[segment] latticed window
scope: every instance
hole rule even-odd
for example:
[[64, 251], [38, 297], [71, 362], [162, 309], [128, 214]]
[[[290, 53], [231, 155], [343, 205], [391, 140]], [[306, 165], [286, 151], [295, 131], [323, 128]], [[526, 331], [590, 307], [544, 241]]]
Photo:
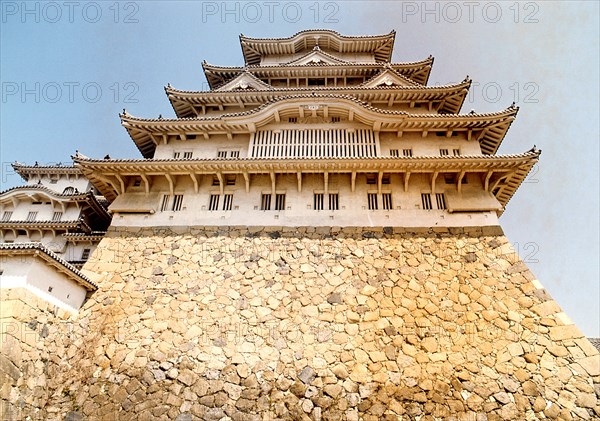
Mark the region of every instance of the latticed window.
[[228, 186], [234, 186], [236, 182], [236, 175], [227, 175], [226, 178], [226, 183], [224, 183]]
[[382, 205], [384, 210], [392, 210], [392, 194], [390, 193], [383, 193], [382, 196]]
[[393, 157], [397, 157], [401, 156], [399, 154], [399, 150], [397, 149], [390, 149], [390, 156]]
[[368, 193], [368, 209], [371, 210], [376, 210], [378, 209], [378, 205], [377, 194], [375, 193]]
[[446, 209], [446, 205], [445, 196], [443, 193], [437, 193], [435, 194], [436, 198], [436, 201], [437, 209], [443, 210]]
[[173, 158], [175, 159], [179, 159], [181, 155], [180, 152], [174, 152], [173, 154]]
[[422, 209], [426, 210], [430, 210], [432, 209], [431, 194], [427, 193], [422, 193], [421, 195], [422, 205]]
[[231, 151], [230, 153], [230, 157], [233, 158], [239, 158], [240, 154], [240, 151], [236, 150], [237, 151]]
[[377, 174], [367, 174], [366, 177], [366, 183], [372, 185], [377, 184]]
[[323, 210], [324, 193], [316, 193], [314, 194], [313, 205], [313, 209], [316, 210]]
[[461, 149], [453, 149], [453, 155], [455, 156], [459, 156], [461, 155], [460, 150]]
[[170, 195], [163, 195], [162, 201], [161, 204], [161, 209], [160, 207], [161, 212], [167, 211], [169, 207], [170, 197]]
[[3, 213], [2, 220], [4, 222], [10, 221], [11, 218], [13, 213], [12, 211], [6, 211]]
[[81, 258], [82, 261], [84, 261], [88, 259], [90, 255], [91, 249], [89, 248], [85, 248], [82, 253]]
[[407, 157], [411, 157], [413, 156], [413, 152], [412, 149], [408, 148], [402, 150], [403, 156]]
[[218, 177], [216, 176], [214, 176], [212, 181], [212, 185], [215, 186], [221, 185], [220, 184], [220, 182]]
[[191, 159], [192, 157], [192, 152], [184, 152], [183, 154], [183, 158], [186, 159]]
[[53, 213], [52, 221], [60, 221], [62, 219], [63, 213], [63, 212], [58, 211]]
[[440, 149], [439, 152], [440, 150], [440, 155], [443, 156], [448, 156], [448, 149]]
[[224, 198], [223, 203], [223, 208], [221, 208], [225, 211], [229, 211], [233, 209], [232, 208], [233, 194], [226, 194], [222, 197]]
[[276, 197], [275, 210], [279, 211], [284, 210], [285, 210], [285, 203], [286, 195], [284, 194], [276, 194]]
[[330, 193], [329, 196], [329, 210], [339, 210], [339, 194], [337, 193]]
[[227, 151], [218, 151], [217, 153], [217, 157], [220, 158], [226, 158], [227, 156]]
[[180, 211], [182, 207], [183, 197], [183, 195], [174, 195], [172, 210], [175, 211]]
[[35, 221], [37, 217], [38, 212], [36, 211], [34, 212], [29, 212], [26, 221], [32, 222], [30, 221]]
[[211, 194], [209, 200], [209, 209], [210, 211], [214, 211], [218, 210], [219, 201], [220, 197], [218, 194]]
[[261, 210], [270, 210], [271, 208], [271, 194], [262, 194], [261, 197]]

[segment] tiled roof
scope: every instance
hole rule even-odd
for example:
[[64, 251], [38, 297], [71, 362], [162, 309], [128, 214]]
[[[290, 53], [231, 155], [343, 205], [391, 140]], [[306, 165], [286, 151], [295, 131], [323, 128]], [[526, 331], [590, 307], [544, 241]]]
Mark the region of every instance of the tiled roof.
[[47, 262], [48, 262], [89, 290], [95, 290], [99, 287], [94, 282], [72, 265], [45, 247], [42, 243], [36, 242], [32, 242], [28, 243], [0, 243], [0, 255], [23, 254], [32, 254], [40, 257]]
[[588, 338], [588, 339], [597, 350], [600, 351], [600, 338]]

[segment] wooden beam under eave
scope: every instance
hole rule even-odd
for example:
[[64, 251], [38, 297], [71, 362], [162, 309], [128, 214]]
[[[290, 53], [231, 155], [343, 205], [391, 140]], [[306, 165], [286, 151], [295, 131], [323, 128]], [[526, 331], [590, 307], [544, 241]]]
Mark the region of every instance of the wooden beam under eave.
[[275, 110], [273, 115], [274, 115], [275, 120], [278, 124], [281, 121], [279, 113], [277, 110]]
[[439, 172], [437, 171], [436, 171], [432, 174], [431, 181], [431, 194], [435, 194], [435, 186], [436, 180], [438, 176]]
[[227, 131], [227, 136], [228, 140], [232, 140], [233, 137], [231, 132], [229, 131]]
[[457, 189], [458, 193], [461, 193], [462, 191], [462, 180], [466, 173], [463, 169], [459, 174], [458, 178], [457, 179]]
[[302, 192], [302, 172], [297, 172], [297, 188], [298, 192]]
[[194, 173], [189, 173], [190, 176], [194, 185], [194, 189], [195, 193], [198, 193], [199, 191], [199, 182], [198, 175]]
[[324, 173], [324, 196], [327, 196], [328, 192], [329, 177], [329, 173], [327, 171], [325, 172]]
[[425, 129], [422, 133], [422, 137], [424, 138], [428, 136], [428, 131], [426, 130]]
[[304, 108], [301, 106], [299, 106], [299, 116], [300, 118], [304, 118]]
[[154, 146], [158, 146], [158, 141], [152, 133], [149, 133], [150, 138], [154, 145]]
[[224, 191], [224, 185], [223, 176], [221, 172], [217, 170], [216, 175], [217, 179], [219, 180], [219, 184], [220, 194], [223, 195]]
[[270, 172], [271, 184], [271, 189], [273, 197], [275, 196], [276, 192], [276, 176], [275, 172]]
[[473, 131], [472, 129], [468, 129], [467, 134], [467, 140], [470, 141], [471, 141], [472, 137], [472, 133]]
[[328, 118], [328, 106], [323, 106], [323, 116], [326, 118]]
[[168, 135], [166, 134], [164, 134], [162, 135], [163, 139], [163, 144], [166, 145], [168, 144]]
[[354, 192], [355, 192], [356, 180], [356, 176], [357, 174], [354, 170], [351, 174], [351, 191]]
[[244, 172], [242, 173], [244, 178], [245, 182], [246, 193], [249, 193], [250, 189], [250, 176], [248, 172]]
[[381, 194], [382, 188], [382, 183], [383, 175], [384, 175], [383, 171], [379, 171], [378, 176], [378, 187], [377, 185], [378, 190], [378, 194]]
[[140, 174], [140, 177], [144, 183], [145, 191], [146, 194], [149, 194], [151, 185], [150, 186], [150, 182], [148, 178], [145, 174]]
[[182, 141], [187, 141], [187, 137], [185, 133], [180, 133], [179, 136]]
[[406, 172], [404, 175], [404, 192], [408, 192], [408, 187], [409, 181], [411, 174], [410, 172]]
[[115, 174], [115, 176], [119, 183], [121, 192], [124, 193], [125, 193], [125, 184], [124, 180], [119, 174]]
[[484, 190], [486, 191], [490, 191], [489, 188], [489, 182], [491, 177], [494, 172], [495, 171], [491, 170], [487, 172], [484, 182]]
[[353, 110], [349, 110], [348, 118], [350, 122], [354, 121], [354, 112]]
[[174, 195], [174, 191], [175, 187], [174, 185], [174, 181], [172, 177], [169, 173], [164, 173], [164, 175], [167, 180], [169, 184], [169, 189], [170, 195]]

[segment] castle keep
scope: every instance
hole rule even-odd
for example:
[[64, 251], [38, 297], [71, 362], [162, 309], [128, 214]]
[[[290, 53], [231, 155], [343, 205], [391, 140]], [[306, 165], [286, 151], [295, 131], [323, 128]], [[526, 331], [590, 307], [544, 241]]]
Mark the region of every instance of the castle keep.
[[[494, 114], [460, 113], [471, 81], [443, 86], [426, 86], [434, 58], [408, 63], [391, 62], [395, 33], [377, 36], [343, 36], [330, 30], [309, 30], [281, 40], [240, 37], [245, 66], [233, 67], [202, 64], [211, 91], [201, 92], [164, 88], [177, 118], [143, 119], [122, 111], [121, 121], [144, 158], [140, 159], [91, 159], [78, 152], [73, 158], [76, 168], [108, 202], [113, 222], [79, 273], [91, 284], [86, 302], [67, 311], [43, 295], [17, 285], [2, 289], [2, 415], [8, 419], [139, 419], [216, 420], [545, 419], [592, 419], [600, 416], [600, 359], [598, 352], [574, 325], [519, 258], [501, 231], [498, 219], [541, 153], [534, 147], [514, 156], [496, 153], [519, 109], [513, 105]], [[8, 247], [13, 258], [18, 241]]]

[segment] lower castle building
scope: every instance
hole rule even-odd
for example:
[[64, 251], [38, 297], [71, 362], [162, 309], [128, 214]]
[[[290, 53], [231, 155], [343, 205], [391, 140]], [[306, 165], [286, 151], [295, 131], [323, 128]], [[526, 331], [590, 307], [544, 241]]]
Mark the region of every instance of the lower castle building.
[[[471, 81], [446, 86], [426, 87], [433, 58], [404, 64], [390, 62], [395, 35], [348, 37], [329, 30], [309, 30], [281, 40], [240, 37], [245, 67], [203, 66], [211, 91], [199, 92], [165, 88], [177, 118], [141, 119], [123, 111], [121, 121], [144, 158], [140, 159], [92, 159], [78, 153], [73, 158], [77, 170], [97, 191], [89, 206], [106, 201], [112, 219], [106, 231], [67, 232], [62, 239], [101, 240], [78, 273], [88, 293], [82, 305], [63, 308], [47, 296], [17, 284], [6, 287], [6, 273], [17, 270], [12, 261], [3, 261], [2, 290], [1, 414], [4, 419], [208, 420], [553, 419], [592, 419], [600, 417], [600, 355], [526, 267], [503, 234], [498, 218], [541, 154], [535, 147], [513, 156], [496, 154], [518, 110], [514, 105], [494, 114], [459, 114]], [[4, 233], [2, 249], [23, 250], [34, 246], [17, 244], [18, 233]]]

